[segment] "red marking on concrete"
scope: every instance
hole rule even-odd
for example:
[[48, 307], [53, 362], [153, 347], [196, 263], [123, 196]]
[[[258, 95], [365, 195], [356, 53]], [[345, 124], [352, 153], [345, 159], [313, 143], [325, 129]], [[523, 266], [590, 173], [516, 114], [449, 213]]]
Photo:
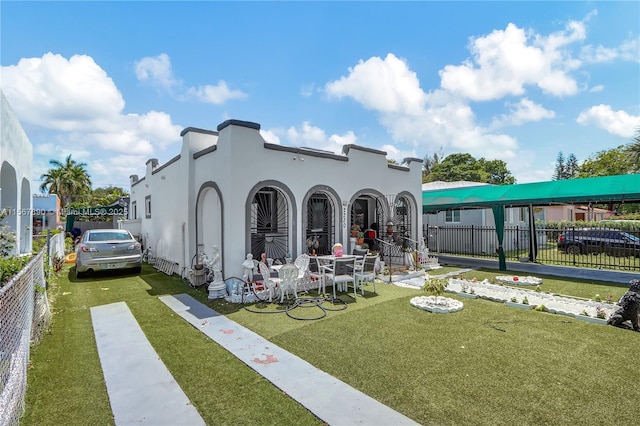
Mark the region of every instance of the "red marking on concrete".
[[230, 329], [231, 330], [222, 330], [221, 329], [222, 333], [227, 334], [233, 334], [234, 331]]
[[274, 356], [272, 355], [266, 355], [266, 359], [262, 360], [258, 358], [254, 358], [253, 361], [255, 363], [265, 365], [278, 362], [280, 361]]

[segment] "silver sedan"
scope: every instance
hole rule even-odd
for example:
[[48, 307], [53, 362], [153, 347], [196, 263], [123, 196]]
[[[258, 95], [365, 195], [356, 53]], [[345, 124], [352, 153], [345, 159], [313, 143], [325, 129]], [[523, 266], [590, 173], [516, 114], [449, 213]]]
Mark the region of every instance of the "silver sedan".
[[80, 278], [88, 273], [97, 271], [131, 269], [136, 273], [141, 272], [142, 259], [141, 245], [132, 235], [129, 231], [121, 229], [95, 229], [85, 231], [76, 247], [76, 277]]

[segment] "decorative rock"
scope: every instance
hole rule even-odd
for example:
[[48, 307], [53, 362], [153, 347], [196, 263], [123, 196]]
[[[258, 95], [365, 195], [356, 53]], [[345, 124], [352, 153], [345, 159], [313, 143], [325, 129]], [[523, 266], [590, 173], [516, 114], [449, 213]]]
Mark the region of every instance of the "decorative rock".
[[543, 281], [541, 278], [530, 276], [496, 276], [495, 279], [500, 282], [508, 284], [527, 286], [541, 285]]
[[410, 304], [415, 307], [434, 313], [449, 313], [456, 312], [463, 309], [463, 303], [454, 299], [440, 296], [419, 296], [411, 299]]

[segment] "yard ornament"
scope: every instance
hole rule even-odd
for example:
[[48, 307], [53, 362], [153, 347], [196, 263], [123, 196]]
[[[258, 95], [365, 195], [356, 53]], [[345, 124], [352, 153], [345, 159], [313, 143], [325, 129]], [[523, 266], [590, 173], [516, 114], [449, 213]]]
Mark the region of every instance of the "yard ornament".
[[226, 286], [222, 278], [221, 258], [220, 251], [219, 247], [214, 245], [212, 248], [212, 258], [210, 264], [210, 268], [213, 272], [214, 278], [208, 287], [208, 293], [209, 291], [208, 299], [211, 300], [219, 298], [224, 298], [226, 295]]
[[253, 274], [254, 264], [253, 257], [251, 253], [246, 254], [246, 260], [244, 261], [242, 265], [244, 269], [243, 279], [245, 282], [249, 282], [253, 280]]
[[633, 330], [640, 332], [639, 320], [640, 310], [640, 280], [635, 279], [630, 281], [629, 291], [623, 295], [617, 304], [620, 306], [617, 309], [608, 319], [607, 324], [623, 328], [628, 328], [623, 322], [630, 321]]
[[337, 243], [333, 245], [332, 251], [334, 256], [337, 257], [342, 257], [343, 255], [343, 247], [341, 243]]

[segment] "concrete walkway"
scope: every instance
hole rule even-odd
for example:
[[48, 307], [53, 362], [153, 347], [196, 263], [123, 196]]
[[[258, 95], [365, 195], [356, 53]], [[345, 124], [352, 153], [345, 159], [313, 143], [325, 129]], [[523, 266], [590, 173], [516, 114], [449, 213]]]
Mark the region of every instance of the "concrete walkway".
[[91, 308], [91, 316], [100, 360], [106, 384], [115, 424], [119, 426], [132, 425], [165, 425], [169, 426], [182, 425], [197, 426], [205, 423], [152, 347], [125, 302], [119, 302]]
[[318, 369], [307, 362], [275, 345], [253, 332], [214, 311], [188, 295], [182, 294], [173, 296], [162, 296], [158, 298], [189, 323], [212, 339], [301, 404], [323, 421], [330, 425], [413, 425], [417, 423], [330, 375]]

